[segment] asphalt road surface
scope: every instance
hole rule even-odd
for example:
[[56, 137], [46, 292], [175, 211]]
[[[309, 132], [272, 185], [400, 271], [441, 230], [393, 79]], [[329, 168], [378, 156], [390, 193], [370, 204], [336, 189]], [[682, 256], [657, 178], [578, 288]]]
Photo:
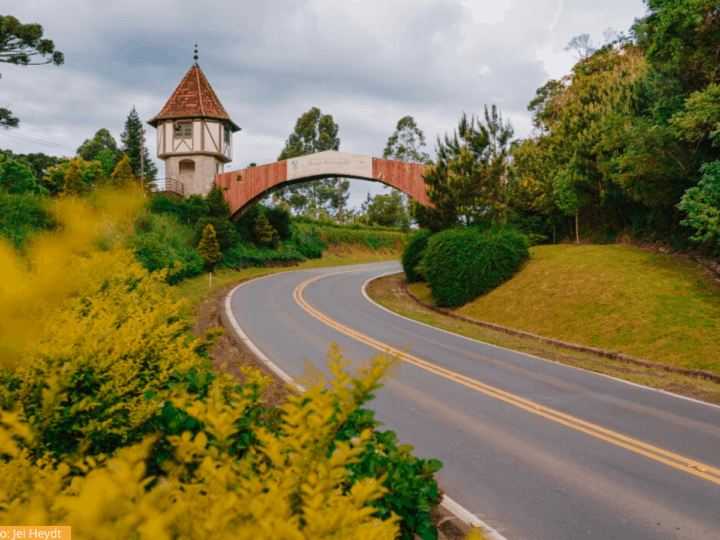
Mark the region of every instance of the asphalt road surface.
[[441, 459], [445, 466], [436, 476], [448, 495], [510, 540], [607, 539], [629, 540], [644, 539], [720, 540], [720, 408], [454, 335], [395, 315], [370, 301], [361, 290], [369, 278], [401, 270], [399, 263], [373, 264], [282, 273], [249, 282], [235, 291], [230, 304], [236, 321], [256, 347], [293, 378], [304, 375], [304, 357], [322, 370], [331, 341], [343, 346], [346, 358], [369, 359], [388, 344], [401, 349], [411, 344], [398, 376], [390, 380], [366, 406], [376, 411], [376, 418], [397, 433], [402, 443], [414, 445], [417, 457]]

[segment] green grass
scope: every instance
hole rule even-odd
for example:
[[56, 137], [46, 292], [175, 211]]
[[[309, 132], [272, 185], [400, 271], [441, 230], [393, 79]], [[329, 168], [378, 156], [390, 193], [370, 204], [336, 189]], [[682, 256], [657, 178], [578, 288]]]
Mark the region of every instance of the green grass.
[[[455, 310], [462, 315], [562, 340], [619, 352], [647, 360], [689, 368], [707, 370], [720, 373], [720, 289], [717, 282], [690, 263], [665, 255], [651, 254], [636, 248], [618, 245], [555, 245], [532, 247], [533, 257], [514, 278], [487, 294]], [[423, 300], [433, 301], [426, 283], [410, 285], [410, 290]]]
[[192, 278], [186, 279], [177, 286], [178, 295], [189, 300], [191, 305], [197, 304], [208, 293], [229, 285], [262, 276], [281, 272], [308, 269], [398, 260], [401, 253], [389, 250], [381, 251], [372, 251], [349, 245], [345, 245], [333, 250], [326, 251], [320, 259], [308, 260], [293, 267], [262, 268], [252, 267], [237, 271], [232, 269], [219, 269], [213, 274], [212, 290], [209, 286], [207, 273]]

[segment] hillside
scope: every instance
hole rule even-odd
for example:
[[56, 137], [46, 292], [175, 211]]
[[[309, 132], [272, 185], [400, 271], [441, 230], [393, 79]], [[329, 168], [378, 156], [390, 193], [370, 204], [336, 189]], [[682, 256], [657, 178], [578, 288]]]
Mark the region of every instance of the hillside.
[[[720, 372], [720, 287], [714, 279], [690, 263], [665, 255], [650, 254], [637, 248], [620, 245], [549, 245], [532, 248], [533, 257], [515, 277], [491, 292], [455, 310], [462, 315], [562, 340], [620, 352], [643, 359], [690, 368]], [[409, 285], [411, 291], [423, 300], [432, 301], [426, 282]]]

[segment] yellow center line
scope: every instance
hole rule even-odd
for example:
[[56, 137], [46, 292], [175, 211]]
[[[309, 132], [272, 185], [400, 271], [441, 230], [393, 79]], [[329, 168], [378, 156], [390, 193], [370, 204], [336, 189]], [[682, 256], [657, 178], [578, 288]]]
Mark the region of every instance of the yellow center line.
[[312, 283], [321, 279], [341, 274], [375, 269], [377, 268], [367, 268], [359, 270], [343, 271], [319, 276], [309, 279], [297, 286], [293, 293], [294, 298], [301, 308], [314, 317], [332, 328], [379, 351], [397, 355], [404, 361], [452, 381], [530, 412], [632, 451], [675, 468], [720, 485], [720, 470], [662, 449], [561, 412], [538, 404], [492, 386], [483, 383], [461, 374], [433, 364], [360, 333], [333, 320], [309, 305], [302, 295], [303, 290]]

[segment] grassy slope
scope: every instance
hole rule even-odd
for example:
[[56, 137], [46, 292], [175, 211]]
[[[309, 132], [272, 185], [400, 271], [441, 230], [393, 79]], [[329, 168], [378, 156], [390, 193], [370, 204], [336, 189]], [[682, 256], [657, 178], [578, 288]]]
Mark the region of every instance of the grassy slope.
[[[579, 246], [557, 245], [533, 247], [533, 257], [517, 276], [495, 290], [455, 311], [466, 316], [562, 340], [625, 353], [639, 358], [685, 367], [720, 372], [720, 286], [690, 263], [669, 256], [651, 254], [636, 248], [618, 245]], [[412, 291], [422, 299], [432, 300], [426, 284], [410, 285]]]

